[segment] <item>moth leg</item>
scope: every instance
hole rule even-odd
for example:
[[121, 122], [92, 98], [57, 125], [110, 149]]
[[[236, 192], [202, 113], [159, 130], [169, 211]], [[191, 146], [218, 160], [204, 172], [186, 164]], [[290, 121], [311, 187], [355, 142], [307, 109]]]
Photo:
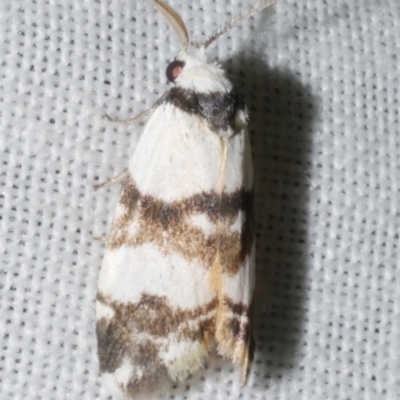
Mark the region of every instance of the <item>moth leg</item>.
[[152, 113], [164, 100], [167, 96], [169, 92], [170, 91], [168, 91], [156, 101], [150, 109], [146, 110], [134, 117], [130, 119], [125, 120], [121, 120], [116, 118], [114, 118], [107, 114], [105, 114], [105, 117], [110, 121], [116, 123], [125, 125], [137, 123], [138, 122]]
[[92, 240], [102, 242], [107, 242], [109, 238], [108, 236], [104, 235], [102, 236], [92, 236]]
[[97, 184], [93, 186], [94, 190], [98, 190], [100, 188], [111, 185], [115, 183], [119, 182], [125, 178], [129, 173], [127, 169], [126, 168], [123, 172], [118, 175], [107, 180], [101, 183]]
[[125, 125], [132, 124], [133, 124], [139, 121], [144, 118], [152, 112], [156, 108], [154, 105], [153, 107], [139, 114], [133, 118], [126, 120], [121, 120], [114, 118], [107, 114], [105, 114], [105, 117], [110, 121], [116, 123]]

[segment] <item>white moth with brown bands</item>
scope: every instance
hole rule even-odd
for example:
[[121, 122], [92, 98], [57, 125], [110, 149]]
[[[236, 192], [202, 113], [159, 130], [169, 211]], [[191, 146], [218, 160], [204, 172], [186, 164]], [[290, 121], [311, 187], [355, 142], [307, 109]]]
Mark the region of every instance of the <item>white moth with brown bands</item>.
[[168, 383], [182, 380], [202, 367], [211, 349], [215, 347], [218, 353], [242, 367], [241, 382], [245, 385], [252, 359], [251, 308], [254, 286], [255, 260], [253, 200], [253, 171], [247, 127], [247, 109], [220, 66], [207, 61], [205, 49], [218, 37], [262, 9], [272, 4], [274, 0], [261, 1], [243, 15], [214, 34], [191, 55], [187, 50], [189, 41], [186, 27], [179, 15], [163, 1], [153, 0], [178, 35], [183, 49], [165, 71], [173, 86], [147, 111], [124, 123], [133, 123], [146, 116], [151, 115], [130, 161], [128, 170], [110, 182], [123, 179], [123, 185], [100, 275], [96, 307], [98, 351], [101, 372], [120, 396], [130, 399], [151, 399], [168, 387]]

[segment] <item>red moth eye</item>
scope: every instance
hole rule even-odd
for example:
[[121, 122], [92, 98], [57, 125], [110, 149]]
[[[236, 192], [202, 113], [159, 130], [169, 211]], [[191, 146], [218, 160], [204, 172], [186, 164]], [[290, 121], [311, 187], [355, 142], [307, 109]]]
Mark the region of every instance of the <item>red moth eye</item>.
[[169, 64], [166, 70], [166, 74], [167, 78], [170, 82], [174, 82], [176, 78], [177, 78], [182, 71], [185, 64], [184, 62], [177, 60], [175, 60]]

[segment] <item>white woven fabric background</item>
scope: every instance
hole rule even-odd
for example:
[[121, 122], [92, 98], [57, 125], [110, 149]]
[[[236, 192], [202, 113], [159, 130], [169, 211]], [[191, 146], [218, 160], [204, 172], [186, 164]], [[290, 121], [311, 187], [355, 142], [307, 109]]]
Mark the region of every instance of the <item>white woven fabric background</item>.
[[[229, 363], [213, 358], [206, 369], [179, 387], [172, 389], [163, 399], [367, 400], [400, 398], [400, 279], [399, 275], [400, 181], [399, 83], [400, 63], [400, 4], [398, 0], [302, 0], [283, 0], [218, 40], [209, 50], [210, 59], [221, 61], [245, 98], [251, 111], [251, 134], [256, 171], [258, 263], [255, 330], [256, 358], [247, 387], [239, 394], [238, 371]], [[96, 285], [105, 245], [91, 238], [108, 234], [119, 191], [119, 184], [94, 192], [93, 185], [123, 171], [143, 126], [118, 126], [104, 119], [104, 113], [128, 118], [149, 107], [167, 88], [164, 70], [179, 49], [178, 40], [150, 1], [126, 0], [4, 0], [0, 2], [0, 322], [0, 400], [25, 400], [111, 399], [99, 376], [94, 321]], [[251, 4], [251, 0], [205, 0], [193, 2], [169, 0], [186, 22], [194, 42], [204, 40], [212, 31]]]

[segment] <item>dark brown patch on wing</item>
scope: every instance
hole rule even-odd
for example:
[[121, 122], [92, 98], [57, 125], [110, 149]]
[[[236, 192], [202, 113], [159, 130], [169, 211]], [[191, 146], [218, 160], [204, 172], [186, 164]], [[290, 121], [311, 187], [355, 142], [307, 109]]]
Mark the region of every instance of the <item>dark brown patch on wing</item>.
[[137, 203], [140, 197], [140, 193], [135, 186], [133, 181], [129, 175], [128, 176], [125, 180], [124, 180], [121, 193], [120, 202], [125, 207], [132, 212], [136, 209]]
[[156, 296], [143, 293], [141, 297], [140, 301], [136, 303], [121, 303], [114, 301], [108, 300], [99, 293], [96, 299], [114, 310], [113, 319], [117, 320], [131, 332], [144, 332], [156, 337], [164, 337], [171, 333], [176, 333], [182, 331], [182, 339], [188, 331], [185, 328], [188, 322], [214, 311], [218, 303], [216, 299], [207, 304], [198, 307], [192, 310], [188, 309], [174, 308], [169, 305], [166, 296]]
[[251, 308], [250, 306], [243, 303], [234, 303], [230, 298], [226, 297], [225, 297], [223, 301], [224, 307], [226, 307], [228, 311], [232, 313], [237, 316], [243, 315], [247, 315], [251, 314]]
[[[214, 192], [202, 193], [177, 201], [169, 203], [146, 195], [141, 195], [137, 189], [131, 177], [125, 182], [122, 192], [121, 203], [123, 207], [123, 213], [114, 220], [109, 248], [114, 249], [124, 246], [137, 246], [147, 243], [155, 243], [164, 253], [177, 252], [189, 260], [199, 259], [206, 268], [211, 268], [219, 251], [223, 271], [230, 275], [235, 275], [251, 252], [254, 237], [253, 192], [240, 189], [232, 193], [224, 193], [220, 195]], [[190, 221], [190, 217], [197, 214], [205, 214], [216, 226], [218, 221], [222, 229], [208, 236]], [[241, 229], [232, 231], [231, 227], [239, 216]]]
[[233, 337], [238, 337], [240, 330], [240, 323], [236, 318], [232, 318], [228, 320], [227, 326], [228, 330]]
[[252, 334], [252, 319], [253, 307], [242, 303], [235, 303], [227, 297], [224, 297], [220, 303], [221, 310], [218, 316], [216, 330], [216, 338], [218, 346], [218, 352], [222, 355], [229, 358], [240, 365], [242, 372], [242, 385], [246, 382], [254, 354], [254, 340]]
[[150, 395], [164, 383], [171, 381], [166, 367], [162, 362], [159, 356], [159, 346], [150, 339], [132, 340], [132, 335], [117, 321], [113, 320], [109, 322], [104, 319], [98, 321], [96, 329], [98, 344], [98, 352], [101, 373], [107, 372], [112, 374], [121, 366], [124, 361], [131, 363], [134, 368], [143, 371], [140, 377], [134, 373], [129, 378], [127, 382], [117, 382], [122, 393], [132, 398], [139, 393], [146, 393]]
[[[218, 218], [223, 217], [234, 220], [240, 211], [252, 212], [253, 206], [253, 192], [241, 189], [231, 193], [223, 193], [219, 195], [215, 192], [203, 192], [184, 199], [168, 203], [147, 195], [141, 196], [130, 177], [127, 188], [135, 199], [140, 196], [140, 206], [142, 214], [151, 221], [157, 221], [161, 219], [162, 223], [165, 227], [187, 215], [192, 214], [205, 213], [212, 221], [216, 222]], [[134, 207], [136, 208], [137, 202], [135, 200]]]
[[231, 337], [234, 343], [235, 342], [249, 343], [251, 338], [252, 306], [242, 303], [235, 303], [227, 297], [222, 300], [223, 316], [218, 323], [224, 326], [222, 329], [226, 337]]
[[151, 390], [153, 386], [159, 386], [160, 380], [170, 379], [166, 368], [160, 356], [160, 351], [166, 350], [171, 343], [184, 341], [202, 344], [206, 353], [215, 337], [215, 311], [217, 304], [216, 299], [193, 310], [187, 310], [169, 306], [167, 297], [143, 294], [139, 302], [135, 303], [122, 303], [108, 299], [100, 293], [96, 296], [98, 301], [113, 309], [114, 313], [112, 319], [103, 318], [98, 321], [96, 328], [98, 344], [98, 352], [101, 372], [113, 373], [127, 360], [134, 368], [142, 371], [143, 375], [137, 375], [133, 373], [125, 387], [121, 386], [121, 390], [130, 395], [141, 391], [146, 392]]
[[221, 92], [199, 93], [189, 89], [184, 89], [178, 86], [170, 89], [165, 99], [165, 102], [173, 105], [183, 111], [187, 113], [196, 115], [205, 120], [209, 128], [215, 132], [228, 130], [229, 128], [233, 131], [235, 127], [235, 118], [238, 111], [246, 109], [243, 99], [233, 90], [226, 93]]
[[157, 393], [167, 382], [171, 382], [171, 379], [165, 366], [161, 362], [158, 356], [158, 352], [159, 350], [155, 344], [148, 340], [149, 341], [144, 341], [138, 345], [135, 360], [140, 360], [138, 366], [142, 368], [143, 374], [139, 379], [133, 376], [129, 379], [128, 383], [125, 387], [121, 387], [122, 391], [125, 392], [128, 397], [133, 399], [138, 396], [138, 393], [146, 393], [149, 398], [153, 398], [152, 393]]

